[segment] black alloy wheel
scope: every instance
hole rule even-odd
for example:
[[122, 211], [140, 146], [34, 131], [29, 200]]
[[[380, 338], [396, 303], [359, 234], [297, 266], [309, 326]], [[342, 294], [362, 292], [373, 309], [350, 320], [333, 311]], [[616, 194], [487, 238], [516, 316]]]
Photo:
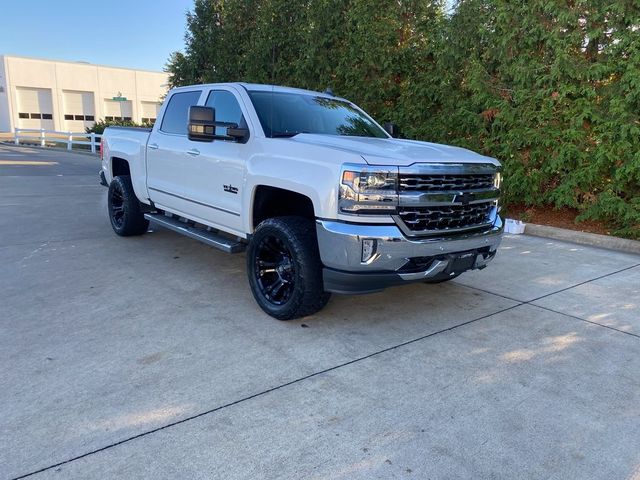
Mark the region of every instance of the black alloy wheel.
[[117, 176], [110, 182], [108, 193], [108, 211], [111, 224], [115, 233], [121, 236], [130, 236], [144, 234], [147, 230], [149, 222], [144, 217], [140, 203], [134, 192], [130, 176]]
[[290, 299], [294, 290], [295, 280], [295, 271], [296, 267], [291, 254], [289, 250], [281, 239], [273, 235], [267, 235], [260, 240], [254, 261], [255, 263], [255, 270], [256, 282], [262, 294], [267, 300], [275, 305], [283, 305]]
[[289, 320], [313, 314], [323, 308], [330, 298], [330, 294], [324, 291], [322, 268], [313, 219], [290, 216], [271, 218], [264, 221], [256, 228], [247, 250], [247, 274], [252, 293], [259, 306], [269, 315], [280, 320]]
[[119, 230], [123, 228], [125, 215], [124, 208], [124, 199], [123, 194], [121, 189], [117, 187], [110, 191], [109, 202], [109, 206], [111, 218], [111, 221], [115, 228], [119, 229]]

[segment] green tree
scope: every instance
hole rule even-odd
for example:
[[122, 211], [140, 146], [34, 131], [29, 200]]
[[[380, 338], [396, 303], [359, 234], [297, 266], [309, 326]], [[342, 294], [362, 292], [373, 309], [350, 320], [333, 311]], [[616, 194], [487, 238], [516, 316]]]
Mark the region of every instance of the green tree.
[[497, 158], [504, 162], [506, 202], [578, 208], [583, 216], [607, 222], [620, 234], [640, 238], [640, 4], [635, 0], [571, 0], [563, 3], [546, 0], [458, 0], [452, 11], [447, 11], [445, 0], [195, 0], [193, 10], [188, 14], [184, 53], [173, 53], [166, 64], [172, 86], [204, 82], [243, 81], [280, 84], [319, 90], [331, 87], [336, 94], [352, 99], [381, 120], [396, 120], [407, 137], [465, 146]]

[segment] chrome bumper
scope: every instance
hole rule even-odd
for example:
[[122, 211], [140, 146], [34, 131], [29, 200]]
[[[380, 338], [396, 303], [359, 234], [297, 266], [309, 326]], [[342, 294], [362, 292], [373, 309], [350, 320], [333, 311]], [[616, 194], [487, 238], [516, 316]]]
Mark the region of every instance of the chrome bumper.
[[[438, 238], [407, 238], [396, 225], [366, 225], [325, 220], [316, 220], [316, 226], [319, 249], [324, 268], [325, 290], [337, 293], [365, 293], [379, 291], [389, 286], [432, 279], [441, 279], [461, 272], [452, 270], [453, 261], [459, 254], [467, 252], [475, 256], [475, 261], [466, 269], [482, 269], [494, 257], [502, 237], [503, 225], [499, 216], [490, 228], [481, 231]], [[364, 262], [362, 256], [362, 243], [364, 239], [375, 240], [375, 253]]]

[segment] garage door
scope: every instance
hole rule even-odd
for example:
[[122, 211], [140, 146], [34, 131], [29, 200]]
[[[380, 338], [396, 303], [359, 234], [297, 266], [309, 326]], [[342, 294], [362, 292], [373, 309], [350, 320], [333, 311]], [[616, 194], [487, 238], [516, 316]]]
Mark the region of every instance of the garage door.
[[16, 92], [18, 112], [18, 119], [17, 124], [19, 128], [30, 128], [54, 130], [53, 116], [52, 95], [51, 89], [45, 89], [22, 87], [16, 87]]
[[156, 102], [152, 102], [143, 101], [141, 104], [141, 122], [144, 123], [151, 124], [155, 123], [159, 109], [160, 109], [160, 104]]
[[93, 92], [79, 91], [63, 91], [63, 102], [65, 130], [77, 132], [84, 132], [85, 128], [92, 126], [95, 120], [94, 99]]
[[130, 100], [124, 101], [116, 101], [109, 99], [105, 99], [104, 104], [105, 120], [109, 121], [118, 120], [132, 120], [132, 103]]

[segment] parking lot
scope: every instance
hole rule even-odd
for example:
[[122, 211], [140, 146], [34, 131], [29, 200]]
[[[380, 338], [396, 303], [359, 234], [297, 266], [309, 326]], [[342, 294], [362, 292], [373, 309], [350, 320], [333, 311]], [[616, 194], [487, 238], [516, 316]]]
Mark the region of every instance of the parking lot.
[[406, 286], [367, 296], [333, 297], [327, 308], [315, 316], [288, 322], [275, 321], [260, 310], [249, 292], [242, 254], [231, 256], [168, 231], [158, 230], [139, 237], [119, 238], [112, 232], [106, 213], [106, 190], [98, 184], [99, 159], [89, 155], [0, 145], [0, 478], [191, 478], [214, 479], [303, 478], [307, 479], [468, 478], [640, 479], [640, 256], [525, 236], [506, 236], [495, 261], [484, 271], [467, 273], [449, 284]]

